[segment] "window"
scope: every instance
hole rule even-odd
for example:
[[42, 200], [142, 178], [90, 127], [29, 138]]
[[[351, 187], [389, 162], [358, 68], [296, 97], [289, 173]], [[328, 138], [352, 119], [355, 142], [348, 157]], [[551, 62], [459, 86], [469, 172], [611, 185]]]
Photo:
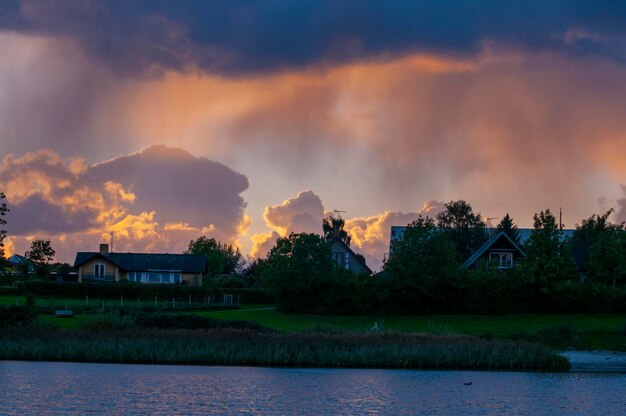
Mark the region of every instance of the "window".
[[346, 269], [350, 269], [350, 262], [349, 255], [348, 253], [340, 252], [332, 252], [331, 255], [332, 260], [339, 266], [344, 268]]
[[94, 278], [97, 279], [104, 279], [105, 275], [105, 265], [103, 264], [94, 264]]
[[489, 252], [489, 262], [494, 265], [498, 268], [512, 268], [513, 264], [513, 253], [509, 252]]

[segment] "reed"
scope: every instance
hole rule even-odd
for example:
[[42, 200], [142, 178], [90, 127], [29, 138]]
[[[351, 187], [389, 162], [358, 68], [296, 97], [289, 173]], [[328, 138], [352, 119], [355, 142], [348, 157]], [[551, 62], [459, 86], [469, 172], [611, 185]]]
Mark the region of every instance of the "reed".
[[0, 360], [68, 361], [85, 362], [184, 364], [268, 366], [327, 367], [371, 367], [380, 368], [562, 371], [570, 369], [567, 360], [541, 344], [500, 340], [487, 340], [465, 336], [444, 336], [398, 333], [273, 333], [242, 329], [221, 328], [192, 330], [188, 329], [101, 329], [63, 330], [30, 327], [5, 330], [0, 337]]

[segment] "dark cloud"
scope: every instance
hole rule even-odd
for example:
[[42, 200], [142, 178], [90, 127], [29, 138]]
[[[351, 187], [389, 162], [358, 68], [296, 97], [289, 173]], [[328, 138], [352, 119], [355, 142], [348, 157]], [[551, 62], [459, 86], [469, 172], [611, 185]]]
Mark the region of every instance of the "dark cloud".
[[30, 235], [42, 232], [48, 235], [53, 234], [60, 234], [71, 233], [81, 231], [88, 227], [97, 225], [97, 210], [86, 207], [70, 213], [64, 210], [62, 206], [50, 202], [43, 199], [42, 195], [38, 194], [33, 194], [11, 209], [10, 222], [8, 227], [11, 234], [20, 235]]
[[0, 4], [0, 28], [73, 38], [92, 56], [122, 72], [135, 73], [164, 68], [179, 70], [193, 67], [219, 73], [247, 73], [306, 66], [326, 62], [338, 62], [418, 51], [462, 53], [471, 53], [481, 48], [485, 41], [495, 41], [532, 49], [555, 48], [583, 54], [594, 53], [622, 60], [626, 57], [624, 51], [626, 3], [554, 0], [549, 2], [489, 1], [371, 1], [362, 0], [330, 1], [306, 0], [294, 2], [229, 0], [225, 2], [197, 0], [178, 2], [163, 0], [142, 1], [108, 0], [99, 1], [67, 0], [11, 0]]
[[204, 158], [196, 158], [185, 150], [156, 145], [137, 153], [117, 158], [91, 167], [88, 173], [95, 182], [113, 181], [122, 185], [137, 197], [129, 208], [129, 212], [137, 214], [143, 212], [156, 211], [156, 220], [162, 223], [169, 222], [185, 222], [194, 227], [204, 227], [212, 224], [220, 229], [226, 235], [235, 235], [246, 205], [240, 194], [248, 188], [247, 178], [224, 165]]
[[112, 230], [125, 239], [129, 247], [134, 247], [139, 239], [162, 248], [177, 247], [202, 234], [209, 234], [230, 243], [250, 224], [243, 212], [246, 205], [240, 194], [248, 188], [248, 178], [223, 165], [204, 158], [197, 158], [182, 149], [162, 146], [153, 146], [140, 152], [88, 167], [83, 160], [64, 160], [51, 150], [44, 150], [19, 157], [7, 156], [0, 165], [0, 189], [5, 191], [11, 212], [7, 227], [11, 236], [21, 236], [37, 234], [50, 235], [71, 235], [81, 233], [100, 235]]

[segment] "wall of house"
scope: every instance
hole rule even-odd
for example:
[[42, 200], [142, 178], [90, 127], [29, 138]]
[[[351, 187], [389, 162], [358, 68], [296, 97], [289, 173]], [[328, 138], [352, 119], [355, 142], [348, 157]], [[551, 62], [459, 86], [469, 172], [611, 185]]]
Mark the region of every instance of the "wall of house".
[[[356, 273], [370, 273], [363, 265], [350, 251], [346, 249], [344, 245], [338, 242], [333, 242], [331, 245], [331, 253], [343, 253], [344, 255], [348, 254], [348, 269]], [[345, 267], [345, 264], [341, 264], [342, 267]]]
[[[182, 283], [191, 286], [197, 287], [202, 286], [202, 274], [186, 273], [181, 273], [181, 279]], [[128, 280], [128, 272], [122, 271], [120, 274], [120, 280]], [[160, 284], [158, 283], [151, 283], [154, 284]], [[149, 282], [145, 284], [150, 284]]]
[[115, 282], [119, 281], [121, 277], [119, 269], [116, 265], [109, 261], [101, 257], [100, 257], [90, 260], [79, 267], [78, 276], [78, 281], [81, 282], [83, 281], [83, 275], [94, 275], [94, 264], [104, 264], [105, 275], [110, 275], [114, 276]]

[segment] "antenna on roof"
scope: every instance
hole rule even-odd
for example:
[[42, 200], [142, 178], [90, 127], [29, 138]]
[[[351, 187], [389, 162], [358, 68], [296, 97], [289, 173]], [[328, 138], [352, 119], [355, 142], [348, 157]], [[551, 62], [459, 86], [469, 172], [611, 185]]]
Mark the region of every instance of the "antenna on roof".
[[114, 232], [111, 231], [110, 234], [110, 250], [111, 254], [113, 252], [113, 248]]
[[492, 230], [493, 229], [492, 220], [495, 220], [499, 218], [497, 217], [489, 217], [485, 219], [488, 225], [488, 230], [489, 238], [491, 238]]
[[332, 211], [340, 217], [341, 216], [340, 213], [344, 213], [348, 211], [343, 210], [339, 210], [336, 209]]

